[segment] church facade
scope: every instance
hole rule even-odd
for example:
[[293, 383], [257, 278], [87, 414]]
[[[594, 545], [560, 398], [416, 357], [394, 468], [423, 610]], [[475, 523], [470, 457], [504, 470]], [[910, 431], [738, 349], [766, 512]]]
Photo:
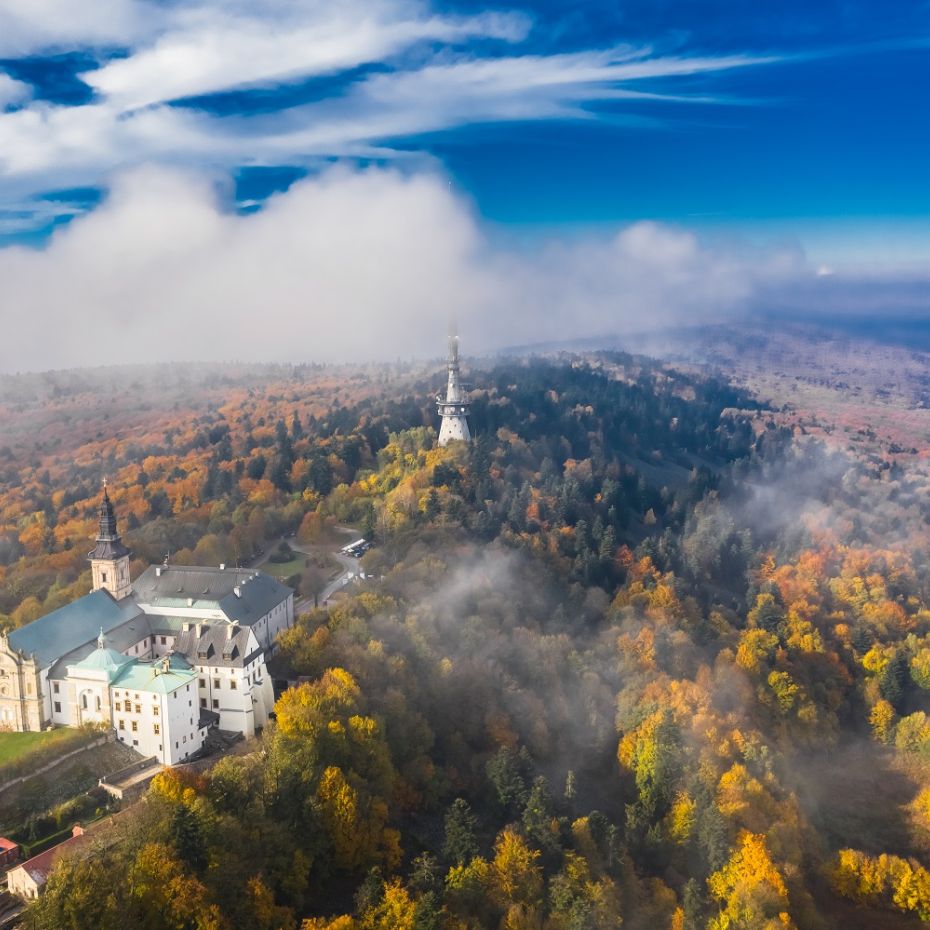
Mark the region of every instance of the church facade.
[[94, 584], [91, 593], [0, 638], [0, 730], [37, 731], [53, 725], [76, 726], [93, 723], [111, 727], [119, 740], [170, 765], [198, 751], [210, 726], [251, 735], [265, 723], [273, 707], [273, 690], [264, 664], [278, 633], [294, 624], [294, 592], [270, 576], [254, 570], [181, 566], [151, 566], [134, 582], [130, 576], [130, 554], [120, 537], [112, 504], [104, 486], [96, 546], [89, 554]]

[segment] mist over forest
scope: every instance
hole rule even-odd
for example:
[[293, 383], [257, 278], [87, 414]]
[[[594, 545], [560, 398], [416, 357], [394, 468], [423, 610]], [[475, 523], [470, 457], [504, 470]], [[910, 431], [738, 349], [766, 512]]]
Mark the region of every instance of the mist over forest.
[[[4, 429], [0, 493], [0, 623], [10, 631], [88, 591], [86, 557], [104, 476], [138, 575], [147, 564], [252, 564], [267, 548], [312, 553], [288, 578], [304, 605], [294, 627], [281, 634], [271, 667], [279, 688], [275, 714], [258, 739], [204, 767], [167, 769], [88, 853], [61, 860], [26, 918], [37, 928], [246, 927], [312, 930], [681, 928], [906, 927], [930, 918], [930, 675], [926, 437], [913, 436], [913, 449], [769, 400], [718, 372], [611, 351], [493, 359], [469, 368], [472, 443], [436, 446], [434, 398], [444, 376], [430, 364], [117, 368], [7, 377], [0, 388]], [[319, 603], [344, 526], [374, 541], [346, 592]], [[38, 793], [15, 810], [0, 807], [4, 831], [55, 816]]]

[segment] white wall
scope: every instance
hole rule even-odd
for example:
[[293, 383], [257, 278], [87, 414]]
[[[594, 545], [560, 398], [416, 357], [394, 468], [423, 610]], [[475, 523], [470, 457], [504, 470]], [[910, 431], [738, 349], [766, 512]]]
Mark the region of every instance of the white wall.
[[[145, 756], [156, 756], [164, 765], [172, 765], [183, 760], [201, 748], [204, 739], [198, 725], [200, 711], [196, 704], [196, 679], [180, 686], [168, 694], [129, 690], [117, 687], [112, 690], [113, 712], [113, 724], [119, 739]], [[126, 710], [127, 700], [131, 710]]]

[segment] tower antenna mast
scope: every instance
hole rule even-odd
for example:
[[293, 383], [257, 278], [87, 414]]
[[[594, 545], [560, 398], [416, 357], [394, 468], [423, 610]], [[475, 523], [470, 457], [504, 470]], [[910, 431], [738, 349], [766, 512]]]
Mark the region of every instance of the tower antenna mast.
[[454, 441], [470, 441], [470, 434], [467, 418], [470, 409], [470, 405], [460, 377], [459, 358], [459, 339], [455, 319], [451, 318], [449, 326], [447, 367], [448, 373], [447, 386], [445, 398], [440, 395], [436, 397], [437, 409], [442, 419], [438, 442], [439, 446], [443, 447]]

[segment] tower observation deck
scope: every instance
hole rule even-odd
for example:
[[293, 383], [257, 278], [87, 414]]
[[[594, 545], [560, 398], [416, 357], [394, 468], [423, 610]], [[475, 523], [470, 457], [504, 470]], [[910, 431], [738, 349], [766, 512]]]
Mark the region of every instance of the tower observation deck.
[[470, 433], [467, 420], [470, 405], [460, 379], [458, 347], [458, 335], [453, 325], [449, 335], [448, 380], [445, 398], [438, 394], [436, 400], [438, 411], [442, 419], [438, 442], [442, 448], [452, 441], [470, 441]]

